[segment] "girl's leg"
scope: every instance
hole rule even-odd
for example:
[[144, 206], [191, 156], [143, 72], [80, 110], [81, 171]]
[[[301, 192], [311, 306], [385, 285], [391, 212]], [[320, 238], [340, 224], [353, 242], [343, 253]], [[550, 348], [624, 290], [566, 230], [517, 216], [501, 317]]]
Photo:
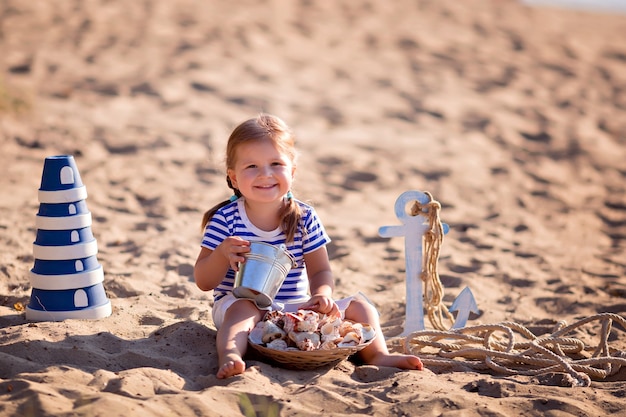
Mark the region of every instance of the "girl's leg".
[[380, 325], [378, 312], [373, 306], [363, 299], [355, 298], [350, 303], [345, 312], [345, 318], [351, 321], [370, 324], [376, 332], [376, 336], [371, 344], [359, 352], [361, 358], [365, 363], [374, 365], [394, 367], [404, 369], [419, 370], [423, 369], [423, 365], [421, 361], [418, 357], [413, 355], [391, 354], [389, 352]]
[[226, 311], [223, 322], [218, 330], [216, 340], [218, 355], [218, 359], [220, 368], [216, 374], [217, 378], [227, 378], [245, 372], [245, 363], [243, 359], [247, 349], [248, 337], [249, 332], [262, 317], [265, 312], [258, 309], [254, 303], [248, 300], [238, 300], [229, 307]]

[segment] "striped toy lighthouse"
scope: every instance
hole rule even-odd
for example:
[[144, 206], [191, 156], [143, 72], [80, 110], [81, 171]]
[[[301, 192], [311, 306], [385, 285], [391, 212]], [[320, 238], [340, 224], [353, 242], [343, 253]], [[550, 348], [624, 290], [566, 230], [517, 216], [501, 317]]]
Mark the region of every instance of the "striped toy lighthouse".
[[113, 310], [103, 287], [104, 271], [97, 259], [97, 242], [91, 231], [92, 218], [85, 201], [87, 197], [86, 188], [82, 182], [72, 155], [48, 156], [44, 162], [41, 184], [38, 194], [40, 204], [36, 219], [36, 239], [33, 245], [34, 265], [30, 272], [30, 278], [32, 289], [30, 302], [26, 309], [26, 318], [35, 321], [59, 321], [67, 319], [97, 319], [109, 316]]

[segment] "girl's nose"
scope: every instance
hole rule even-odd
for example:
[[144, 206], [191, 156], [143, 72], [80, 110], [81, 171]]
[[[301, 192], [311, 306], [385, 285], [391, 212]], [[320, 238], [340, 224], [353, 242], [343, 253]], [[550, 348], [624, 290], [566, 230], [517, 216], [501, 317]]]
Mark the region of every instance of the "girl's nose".
[[270, 166], [262, 166], [260, 174], [263, 176], [271, 176], [272, 172], [272, 170]]

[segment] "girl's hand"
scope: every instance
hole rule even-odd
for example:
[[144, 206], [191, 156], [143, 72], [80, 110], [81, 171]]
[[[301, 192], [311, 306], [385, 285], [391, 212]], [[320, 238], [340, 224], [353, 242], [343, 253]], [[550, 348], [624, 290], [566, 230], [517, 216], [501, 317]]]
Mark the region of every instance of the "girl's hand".
[[228, 260], [230, 266], [236, 273], [239, 268], [239, 263], [243, 263], [245, 260], [245, 253], [250, 252], [250, 242], [236, 236], [229, 236], [215, 249]]
[[308, 301], [299, 306], [299, 309], [306, 309], [316, 311], [319, 313], [324, 314], [331, 316], [340, 316], [339, 308], [332, 298], [324, 295], [313, 295]]

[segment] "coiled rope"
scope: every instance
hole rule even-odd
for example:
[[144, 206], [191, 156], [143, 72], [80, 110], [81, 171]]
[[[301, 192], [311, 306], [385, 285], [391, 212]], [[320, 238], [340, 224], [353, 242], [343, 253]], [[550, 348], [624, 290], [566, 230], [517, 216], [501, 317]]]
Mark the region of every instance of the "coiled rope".
[[[615, 374], [626, 364], [626, 352], [617, 350], [612, 353], [607, 343], [614, 321], [626, 332], [626, 319], [619, 315], [611, 313], [600, 313], [567, 325], [565, 321], [558, 322], [549, 335], [537, 336], [524, 326], [513, 322], [474, 326], [451, 330], [444, 323], [445, 318], [454, 323], [454, 318], [443, 303], [444, 289], [438, 273], [438, 262], [444, 234], [443, 225], [440, 218], [441, 204], [433, 199], [429, 192], [424, 192], [430, 199], [425, 205], [416, 200], [411, 209], [411, 216], [422, 215], [428, 218], [429, 228], [424, 234], [421, 279], [424, 285], [424, 306], [431, 324], [435, 329], [414, 332], [404, 339], [404, 352], [418, 355], [426, 366], [458, 367], [479, 370], [491, 370], [501, 374], [533, 376], [555, 372], [564, 372], [568, 377], [567, 383], [572, 386], [590, 386], [591, 378], [602, 379]], [[580, 327], [594, 321], [601, 323], [600, 339], [596, 347], [587, 346], [581, 339], [566, 336]], [[524, 340], [516, 341], [515, 334], [522, 336]]]
[[[537, 336], [521, 324], [510, 322], [488, 325], [481, 325], [446, 331], [436, 330], [426, 330], [415, 332], [406, 337], [404, 341], [405, 351], [419, 356], [426, 366], [458, 367], [479, 370], [491, 370], [501, 374], [533, 376], [554, 372], [563, 372], [570, 376], [568, 383], [572, 386], [590, 386], [591, 378], [603, 379], [618, 372], [622, 366], [626, 366], [626, 352], [617, 350], [612, 352], [608, 345], [608, 338], [615, 321], [626, 332], [626, 319], [619, 315], [611, 313], [600, 313], [568, 325], [563, 321], [558, 322], [549, 335]], [[588, 346], [580, 339], [567, 336], [578, 328], [594, 321], [599, 321], [601, 325], [598, 344], [594, 347]], [[515, 334], [522, 336], [523, 340], [516, 340]]]

